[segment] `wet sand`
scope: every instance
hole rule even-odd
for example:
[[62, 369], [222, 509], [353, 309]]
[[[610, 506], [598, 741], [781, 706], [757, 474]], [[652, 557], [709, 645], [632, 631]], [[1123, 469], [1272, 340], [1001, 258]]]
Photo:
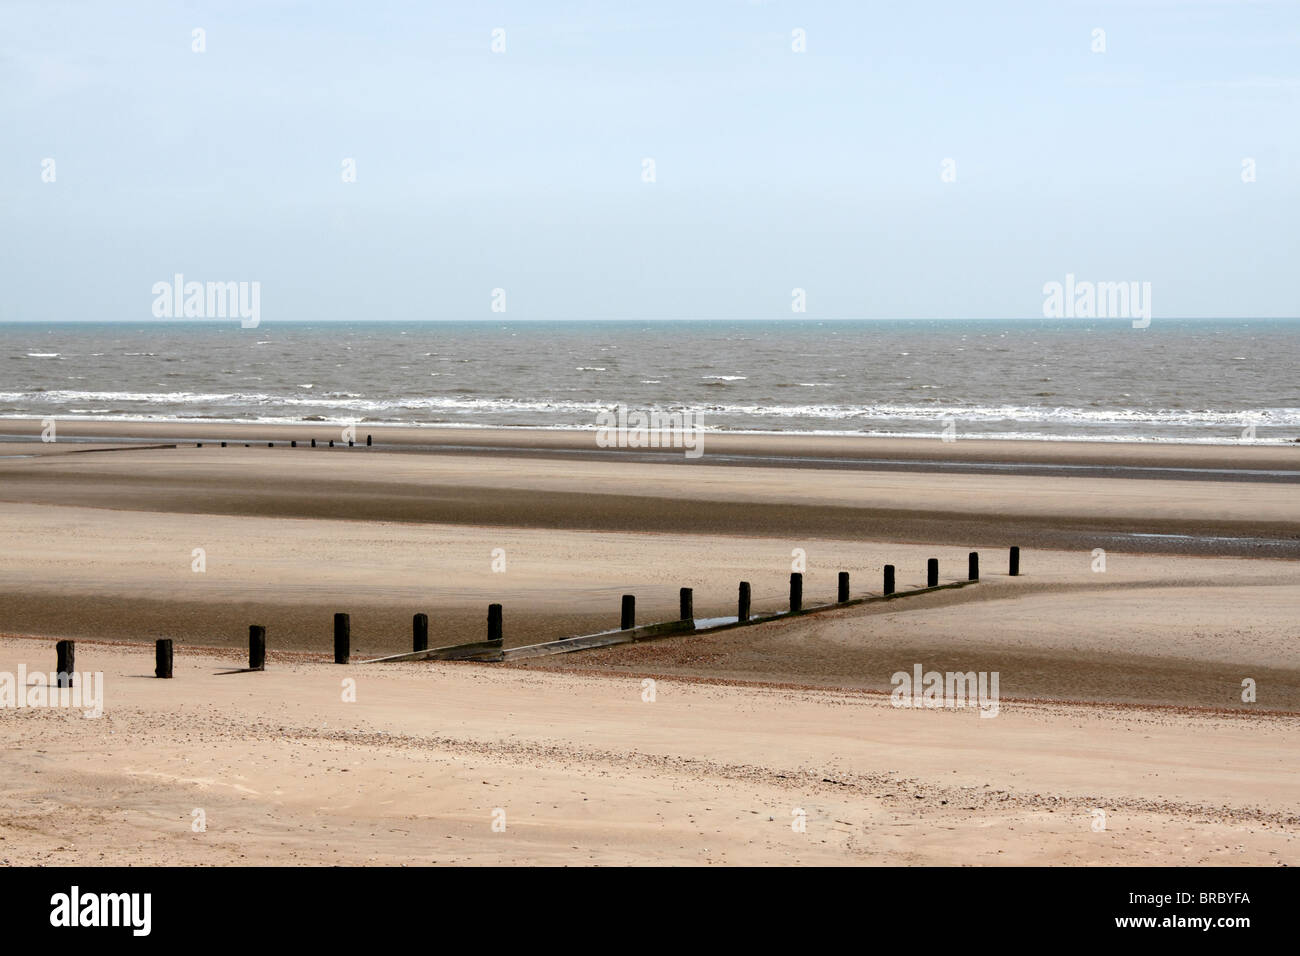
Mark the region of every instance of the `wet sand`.
[[[748, 434], [703, 432], [701, 462], [729, 460], [780, 460], [785, 467], [895, 463], [915, 466], [965, 462], [1006, 465], [1012, 470], [1049, 466], [1092, 466], [1114, 470], [1137, 468], [1252, 471], [1300, 471], [1300, 440], [1282, 445], [1033, 441], [1004, 441], [961, 438], [951, 442], [923, 439], [817, 435]], [[577, 454], [619, 459], [640, 457], [686, 460], [683, 449], [603, 449], [597, 446], [595, 431], [516, 428], [483, 429], [442, 426], [388, 426], [358, 423], [352, 427], [359, 446], [369, 436], [385, 450], [503, 453], [532, 456]], [[291, 441], [345, 444], [343, 426], [323, 423], [270, 424], [198, 422], [133, 422], [77, 420], [57, 421], [58, 440], [144, 443], [214, 441], [246, 442]], [[0, 419], [0, 439], [38, 440], [43, 431], [43, 419]]]

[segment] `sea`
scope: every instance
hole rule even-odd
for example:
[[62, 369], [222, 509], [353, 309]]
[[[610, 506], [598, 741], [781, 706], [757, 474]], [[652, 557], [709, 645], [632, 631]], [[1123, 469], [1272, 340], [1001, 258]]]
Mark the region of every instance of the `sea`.
[[947, 320], [889, 321], [444, 321], [264, 322], [252, 329], [231, 321], [0, 323], [0, 418], [286, 423], [323, 422], [498, 428], [594, 429], [600, 412], [617, 407], [692, 412], [703, 429], [729, 432], [1271, 445], [1300, 440], [1300, 319], [1157, 320], [1140, 330], [1128, 320]]

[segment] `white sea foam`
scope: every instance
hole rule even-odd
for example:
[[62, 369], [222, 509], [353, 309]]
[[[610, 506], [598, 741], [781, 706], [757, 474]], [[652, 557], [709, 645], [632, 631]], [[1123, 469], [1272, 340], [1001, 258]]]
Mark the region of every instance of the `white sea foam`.
[[[1166, 335], [1158, 351], [1138, 347], [1127, 329], [1072, 326], [984, 324], [902, 323], [829, 324], [819, 331], [800, 325], [653, 324], [619, 327], [617, 347], [607, 325], [598, 333], [574, 323], [532, 323], [489, 330], [441, 326], [285, 325], [271, 341], [227, 329], [168, 326], [50, 332], [46, 349], [31, 352], [32, 330], [0, 326], [0, 345], [11, 357], [0, 392], [0, 416], [77, 415], [126, 419], [283, 422], [353, 420], [393, 424], [591, 429], [597, 413], [620, 402], [699, 412], [710, 430], [762, 433], [941, 436], [945, 419], [955, 420], [957, 437], [1199, 441], [1225, 444], [1290, 441], [1300, 436], [1300, 392], [1292, 375], [1300, 325], [1242, 321], [1229, 329], [1191, 323]], [[636, 360], [634, 371], [590, 364], [616, 349]], [[406, 363], [422, 354], [448, 369], [429, 371], [429, 363]]]

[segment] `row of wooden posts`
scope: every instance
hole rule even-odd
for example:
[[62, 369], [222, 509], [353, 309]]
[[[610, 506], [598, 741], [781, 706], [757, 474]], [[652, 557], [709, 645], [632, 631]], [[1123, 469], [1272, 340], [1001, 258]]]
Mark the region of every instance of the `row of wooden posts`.
[[[336, 664], [349, 664], [351, 646], [349, 613], [335, 613], [334, 618], [334, 658]], [[56, 645], [58, 687], [70, 686], [74, 668], [75, 642], [61, 639]], [[260, 671], [265, 669], [266, 628], [252, 624], [249, 628], [249, 670]], [[155, 677], [171, 679], [173, 670], [173, 640], [157, 639]], [[502, 604], [489, 604], [487, 644], [500, 646], [503, 642]], [[413, 618], [413, 652], [428, 651], [428, 615], [418, 612]], [[803, 608], [803, 573], [795, 572], [790, 575], [789, 613], [800, 613]], [[751, 585], [743, 580], [739, 585], [737, 616], [739, 624], [748, 621], [751, 615]], [[635, 626], [635, 594], [622, 595], [620, 630], [632, 630]], [[679, 596], [680, 620], [694, 620], [693, 589], [682, 587]], [[837, 604], [850, 601], [850, 575], [846, 570], [838, 573]], [[885, 565], [883, 571], [883, 595], [895, 594], [895, 565]], [[927, 562], [927, 588], [938, 587], [938, 559], [930, 558]], [[979, 581], [979, 552], [970, 552], [968, 559], [968, 581]], [[1019, 576], [1020, 548], [1010, 547], [1009, 576]]]
[[[346, 614], [334, 614], [334, 663], [347, 663], [352, 654], [352, 619]], [[257, 623], [248, 625], [248, 670], [259, 671], [266, 668], [266, 628]], [[73, 641], [60, 641], [55, 646], [56, 668], [59, 687], [71, 687], [77, 644]], [[163, 679], [172, 676], [172, 638], [161, 637], [156, 642], [153, 675]], [[429, 614], [417, 614], [411, 621], [412, 650], [429, 650]], [[503, 644], [502, 619], [499, 604], [487, 605], [487, 644]], [[624, 594], [618, 630], [629, 631], [636, 627], [637, 609], [637, 594]], [[797, 571], [790, 575], [790, 613], [797, 614], [803, 610], [803, 575]], [[743, 623], [750, 618], [750, 581], [741, 581], [736, 610], [737, 621]], [[679, 609], [681, 620], [695, 620], [693, 588], [681, 588]], [[931, 558], [926, 564], [926, 588], [939, 587], [939, 558]], [[979, 581], [979, 551], [971, 551], [967, 564], [967, 580]], [[838, 602], [845, 605], [849, 600], [849, 571], [840, 571]], [[1014, 578], [1021, 573], [1021, 548], [1011, 548], [1008, 572]], [[884, 595], [894, 594], [894, 565], [885, 563]]]
[[[366, 447], [372, 446], [372, 436], [367, 433], [366, 440]], [[313, 437], [310, 441], [310, 447], [314, 448], [317, 447], [317, 440]], [[290, 440], [290, 446], [296, 448], [298, 444], [297, 440]], [[355, 444], [355, 440], [348, 440], [347, 446], [352, 448]], [[228, 446], [228, 441], [220, 441], [220, 447], [224, 448]], [[333, 448], [336, 443], [332, 440], [328, 440], [328, 447]], [[267, 442], [267, 447], [274, 447], [275, 442]], [[196, 447], [203, 448], [203, 442], [197, 442]], [[251, 447], [251, 443], [244, 443], [244, 447]]]

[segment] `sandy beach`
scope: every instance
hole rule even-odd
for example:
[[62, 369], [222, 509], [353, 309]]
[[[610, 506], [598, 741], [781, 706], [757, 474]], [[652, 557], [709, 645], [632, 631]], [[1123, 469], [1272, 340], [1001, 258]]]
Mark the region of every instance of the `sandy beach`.
[[[77, 639], [78, 668], [105, 672], [105, 717], [28, 709], [0, 712], [6, 750], [1, 828], [10, 863], [104, 862], [971, 863], [1296, 863], [1300, 695], [1300, 503], [1294, 487], [1300, 448], [708, 436], [705, 456], [596, 449], [590, 432], [361, 428], [358, 447], [308, 447], [339, 435], [327, 427], [61, 423], [57, 443], [39, 443], [40, 421], [8, 421], [0, 448], [0, 670], [53, 668], [53, 638]], [[805, 554], [807, 603], [833, 602], [838, 572], [850, 572], [854, 597], [880, 593], [883, 565], [896, 565], [900, 590], [923, 586], [927, 559], [938, 558], [942, 582], [965, 579], [968, 552], [981, 553], [979, 584], [705, 635], [669, 638], [507, 664], [356, 662], [409, 649], [412, 614], [429, 614], [431, 646], [483, 640], [488, 603], [503, 604], [507, 648], [618, 627], [620, 595], [636, 594], [638, 624], [676, 618], [679, 587], [693, 588], [696, 618], [734, 615], [738, 581], [752, 583], [755, 613], [783, 609], [795, 551]], [[891, 675], [917, 665], [940, 671], [999, 672], [1002, 711], [991, 721], [969, 711], [891, 707]], [[263, 674], [222, 674], [244, 661], [249, 624], [265, 625], [271, 662]], [[354, 664], [331, 665], [331, 619], [339, 610], [351, 614]], [[176, 641], [176, 679], [152, 679], [154, 639]], [[1023, 574], [1007, 576], [1008, 546], [1021, 546]], [[192, 808], [208, 807], [208, 832], [190, 832]], [[344, 677], [357, 680], [356, 703], [339, 701]], [[504, 835], [489, 828], [496, 807], [510, 820]], [[1107, 810], [1107, 830], [1091, 830], [1092, 809]], [[808, 830], [791, 831], [792, 809], [802, 807]], [[645, 679], [657, 684], [655, 703], [641, 700]]]
[[[993, 721], [968, 712], [895, 710], [883, 696], [658, 680], [654, 702], [643, 701], [642, 677], [544, 674], [464, 664], [339, 667], [273, 655], [264, 673], [234, 674], [235, 654], [186, 653], [170, 683], [150, 677], [148, 649], [79, 644], [78, 666], [106, 674], [105, 715], [95, 720], [67, 711], [20, 710], [6, 716], [0, 826], [5, 864], [676, 864], [1062, 864], [1295, 865], [1300, 857], [1294, 764], [1298, 717], [1244, 718], [1173, 710], [1012, 703]], [[0, 667], [44, 665], [49, 649], [35, 641], [0, 640]], [[356, 680], [356, 702], [342, 701], [343, 674]], [[803, 832], [791, 827], [802, 810]]]

